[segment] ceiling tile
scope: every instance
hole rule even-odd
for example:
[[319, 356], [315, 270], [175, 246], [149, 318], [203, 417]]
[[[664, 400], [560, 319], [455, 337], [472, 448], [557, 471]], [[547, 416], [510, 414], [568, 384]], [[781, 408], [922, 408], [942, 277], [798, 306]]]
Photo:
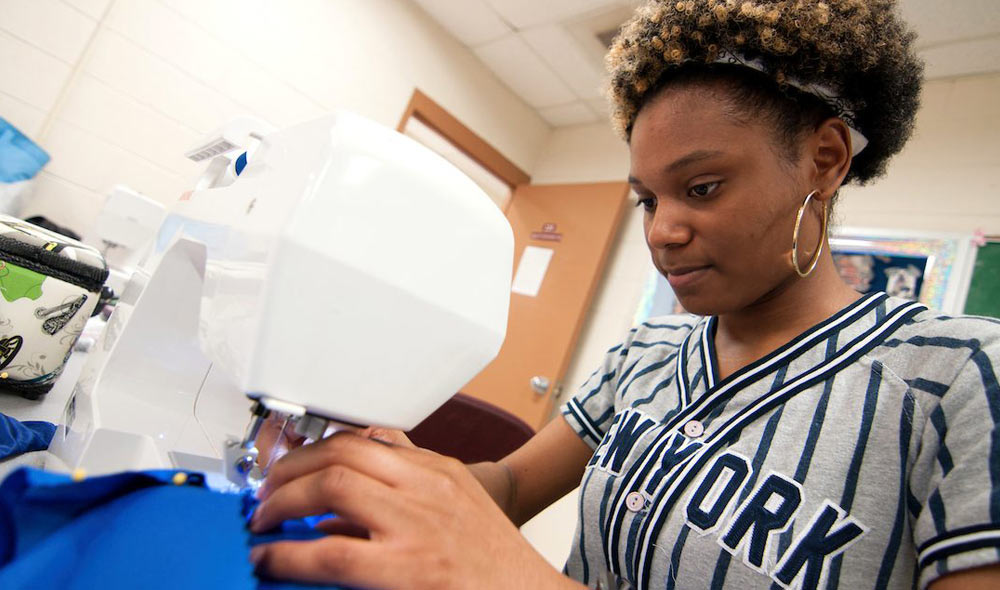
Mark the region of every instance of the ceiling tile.
[[576, 99], [575, 95], [531, 49], [518, 35], [510, 35], [499, 40], [474, 48], [475, 53], [498, 77], [531, 106], [539, 108], [568, 103]]
[[[586, 110], [598, 120], [607, 120], [607, 108], [600, 94], [604, 74], [602, 60], [605, 49], [595, 38], [595, 33], [616, 28], [642, 0], [414, 0], [456, 37], [467, 45], [516, 93], [555, 126], [584, 122]], [[980, 74], [1000, 71], [1000, 11], [996, 0], [900, 0], [899, 9], [903, 17], [918, 33], [917, 46], [926, 62], [926, 76], [930, 79]]]
[[590, 56], [564, 27], [556, 25], [547, 25], [520, 32], [521, 36], [561, 79], [567, 83], [580, 98], [599, 98], [602, 79], [601, 72]]
[[925, 61], [925, 78], [929, 79], [980, 74], [1000, 71], [1000, 36], [991, 38], [938, 46], [921, 50], [919, 54]]
[[579, 101], [570, 104], [540, 109], [539, 112], [544, 119], [555, 127], [597, 122], [596, 115], [587, 106], [584, 102]]
[[900, 14], [918, 32], [917, 47], [922, 48], [958, 40], [1000, 34], [1000, 11], [996, 0], [952, 0], [945, 2], [938, 0], [903, 0], [900, 4]]
[[606, 8], [620, 6], [620, 0], [486, 0], [501, 17], [516, 28], [520, 29], [559, 22]]
[[64, 1], [92, 17], [96, 19], [102, 18], [111, 0], [64, 0]]
[[605, 120], [609, 120], [609, 107], [606, 99], [602, 97], [597, 99], [591, 99], [586, 101], [587, 105], [591, 108], [600, 119]]
[[493, 9], [482, 0], [415, 0], [431, 17], [443, 26], [455, 37], [468, 46], [474, 46], [498, 39], [511, 32], [510, 28], [497, 14]]

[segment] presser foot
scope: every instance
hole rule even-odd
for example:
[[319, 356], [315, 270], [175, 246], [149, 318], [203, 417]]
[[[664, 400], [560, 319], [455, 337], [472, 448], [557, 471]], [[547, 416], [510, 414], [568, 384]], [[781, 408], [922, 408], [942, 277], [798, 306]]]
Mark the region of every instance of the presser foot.
[[[251, 409], [251, 419], [241, 440], [231, 438], [226, 441], [223, 456], [226, 478], [240, 489], [256, 489], [262, 482], [271, 464], [276, 457], [276, 452], [289, 421], [297, 421], [305, 416], [305, 408], [265, 396], [261, 396], [253, 402]], [[256, 444], [265, 421], [273, 414], [284, 416], [285, 420], [277, 439], [272, 441], [268, 456], [265, 461], [261, 461], [259, 456], [260, 452]]]
[[254, 491], [262, 483], [264, 475], [256, 463], [259, 450], [255, 447], [245, 448], [241, 440], [233, 439], [228, 439], [225, 444], [224, 454], [225, 474], [227, 479], [241, 490], [250, 489]]
[[[291, 426], [295, 433], [308, 444], [322, 439], [338, 430], [357, 430], [359, 426], [340, 422], [307, 413], [304, 407], [264, 396], [260, 396], [251, 408], [251, 418], [242, 441], [232, 438], [226, 441], [224, 451], [225, 477], [240, 489], [257, 489], [263, 481], [272, 463], [286, 451], [282, 444], [287, 429]], [[271, 442], [267, 457], [261, 457], [256, 443], [261, 430], [266, 420], [274, 415], [284, 419], [277, 437]]]
[[251, 418], [242, 440], [228, 439], [225, 444], [224, 455], [225, 474], [227, 479], [242, 489], [259, 487], [264, 476], [257, 464], [259, 452], [256, 446], [256, 440], [265, 421], [272, 412], [266, 405], [257, 399], [251, 408]]

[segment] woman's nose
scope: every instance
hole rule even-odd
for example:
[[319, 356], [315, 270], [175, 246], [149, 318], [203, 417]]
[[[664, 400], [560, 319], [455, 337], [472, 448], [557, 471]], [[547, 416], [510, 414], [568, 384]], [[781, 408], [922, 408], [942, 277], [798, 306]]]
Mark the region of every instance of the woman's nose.
[[691, 236], [690, 228], [681, 213], [660, 200], [655, 211], [651, 215], [647, 215], [645, 231], [648, 246], [652, 248], [667, 248], [685, 244], [690, 240]]

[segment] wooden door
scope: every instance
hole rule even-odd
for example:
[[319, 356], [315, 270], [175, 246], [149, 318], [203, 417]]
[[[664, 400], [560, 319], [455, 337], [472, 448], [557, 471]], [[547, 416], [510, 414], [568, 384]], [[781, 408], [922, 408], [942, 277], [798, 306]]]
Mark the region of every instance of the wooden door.
[[[497, 358], [461, 390], [515, 414], [537, 430], [547, 421], [571, 357], [579, 331], [604, 267], [608, 252], [621, 220], [629, 189], [625, 182], [568, 185], [523, 185], [516, 188], [506, 211], [515, 239], [515, 284], [525, 254], [526, 248], [532, 247], [528, 258], [550, 257], [547, 268], [534, 296], [512, 292], [506, 339]], [[532, 387], [532, 377], [547, 379], [548, 387]]]

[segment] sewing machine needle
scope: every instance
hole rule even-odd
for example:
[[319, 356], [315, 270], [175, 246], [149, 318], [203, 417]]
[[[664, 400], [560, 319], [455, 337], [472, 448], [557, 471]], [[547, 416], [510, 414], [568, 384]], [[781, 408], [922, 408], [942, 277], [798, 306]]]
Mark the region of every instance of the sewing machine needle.
[[270, 449], [268, 452], [269, 455], [267, 461], [262, 470], [262, 475], [266, 477], [270, 467], [274, 461], [284, 454], [280, 450], [281, 445], [284, 444], [283, 440], [285, 436], [285, 432], [290, 419], [290, 417], [286, 416], [283, 421], [281, 428]]

